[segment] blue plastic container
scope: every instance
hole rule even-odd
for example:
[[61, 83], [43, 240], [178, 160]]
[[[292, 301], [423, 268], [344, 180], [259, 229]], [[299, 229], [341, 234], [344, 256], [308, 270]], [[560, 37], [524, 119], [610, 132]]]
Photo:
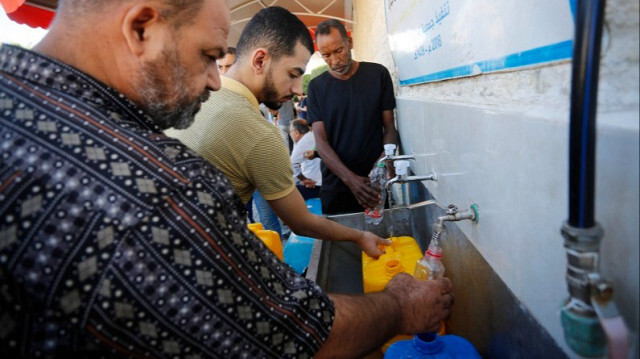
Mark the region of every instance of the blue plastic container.
[[[313, 246], [315, 239], [303, 236], [299, 236], [294, 233], [291, 233], [284, 247], [284, 262], [290, 265], [297, 273], [302, 274], [305, 268], [307, 268], [309, 263]], [[319, 215], [321, 214], [321, 203], [319, 198], [313, 198], [305, 201], [310, 212]]]
[[297, 273], [302, 274], [305, 268], [308, 267], [313, 246], [315, 239], [308, 237], [298, 236], [293, 232], [289, 237], [284, 247], [284, 262], [290, 265]]
[[389, 359], [409, 358], [458, 359], [466, 358], [473, 359], [480, 359], [482, 358], [470, 342], [463, 338], [455, 335], [446, 335], [440, 336], [433, 333], [416, 334], [413, 339], [396, 342], [389, 347], [385, 353], [384, 358]]
[[321, 215], [322, 214], [322, 210], [320, 198], [312, 198], [305, 201], [310, 212], [317, 215]]

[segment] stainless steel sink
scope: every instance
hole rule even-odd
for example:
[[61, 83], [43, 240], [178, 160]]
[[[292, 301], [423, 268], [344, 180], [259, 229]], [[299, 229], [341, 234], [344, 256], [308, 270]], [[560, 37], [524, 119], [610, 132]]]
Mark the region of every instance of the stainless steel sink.
[[[444, 251], [443, 261], [446, 269], [446, 276], [452, 280], [456, 297], [456, 301], [446, 325], [448, 334], [455, 334], [469, 339], [484, 358], [568, 358], [550, 335], [529, 313], [497, 275], [472, 244], [454, 223], [447, 223], [447, 238], [441, 243]], [[314, 280], [328, 293], [363, 293], [361, 258], [361, 250], [351, 243], [320, 241], [315, 241], [306, 277]], [[431, 235], [431, 227], [444, 212], [437, 206], [416, 204], [408, 208], [396, 208], [385, 212], [383, 222], [376, 226], [366, 225], [363, 213], [327, 217], [332, 220], [353, 228], [369, 230], [383, 237], [394, 235], [407, 235], [415, 238], [423, 250], [427, 248]], [[426, 190], [422, 189], [421, 201], [430, 199]]]
[[[352, 243], [340, 242], [315, 241], [307, 273], [307, 278], [313, 279], [325, 290], [332, 293], [363, 293], [361, 258], [361, 249]], [[383, 221], [376, 226], [365, 223], [363, 212], [343, 215], [327, 216], [332, 220], [352, 228], [370, 231], [384, 238], [406, 235], [416, 238], [423, 249], [429, 244], [424, 240], [430, 238], [430, 226], [415, 220], [416, 217], [422, 215], [427, 210], [427, 206], [416, 206], [412, 208], [404, 207], [385, 211]]]

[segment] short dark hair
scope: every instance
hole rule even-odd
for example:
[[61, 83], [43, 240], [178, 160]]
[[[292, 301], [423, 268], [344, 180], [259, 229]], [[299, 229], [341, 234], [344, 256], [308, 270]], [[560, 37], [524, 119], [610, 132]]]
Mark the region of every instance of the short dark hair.
[[265, 8], [258, 12], [249, 22], [243, 30], [237, 45], [237, 54], [238, 58], [242, 58], [250, 53], [254, 49], [258, 47], [266, 47], [273, 58], [277, 59], [284, 55], [290, 56], [294, 54], [295, 45], [299, 42], [313, 55], [314, 49], [313, 41], [309, 32], [305, 25], [297, 17], [287, 10], [281, 7], [274, 6]]
[[348, 41], [348, 34], [346, 29], [343, 23], [337, 20], [333, 19], [329, 19], [324, 21], [317, 25], [315, 36], [317, 42], [318, 35], [326, 35], [330, 34], [332, 27], [338, 30], [342, 38], [345, 42]]
[[236, 53], [236, 48], [234, 47], [228, 47], [226, 53], [229, 54], [235, 55]]
[[[192, 23], [202, 7], [204, 0], [162, 0], [161, 5], [159, 10], [160, 16], [168, 20], [174, 28], [179, 28], [184, 25]], [[108, 11], [108, 7], [124, 0], [114, 1], [109, 1], [97, 0], [93, 1], [79, 0], [59, 0], [57, 13], [61, 16], [79, 19], [83, 18], [86, 13], [99, 13], [104, 11]]]
[[299, 131], [301, 134], [305, 134], [310, 131], [310, 127], [307, 125], [305, 120], [297, 119], [296, 119], [292, 121], [290, 125], [292, 129]]

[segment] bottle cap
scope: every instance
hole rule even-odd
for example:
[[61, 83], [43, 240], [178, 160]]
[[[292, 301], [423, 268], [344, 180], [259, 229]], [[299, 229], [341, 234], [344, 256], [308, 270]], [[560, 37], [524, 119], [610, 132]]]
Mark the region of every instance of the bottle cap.
[[394, 144], [384, 144], [384, 149], [385, 155], [390, 156], [394, 154], [396, 147], [396, 145]]
[[396, 170], [396, 174], [399, 175], [405, 175], [407, 174], [407, 170], [409, 166], [409, 161], [405, 160], [397, 160], [393, 162]]
[[441, 258], [442, 256], [442, 250], [440, 247], [434, 246], [430, 246], [426, 252], [425, 251], [425, 256], [430, 256], [436, 258]]

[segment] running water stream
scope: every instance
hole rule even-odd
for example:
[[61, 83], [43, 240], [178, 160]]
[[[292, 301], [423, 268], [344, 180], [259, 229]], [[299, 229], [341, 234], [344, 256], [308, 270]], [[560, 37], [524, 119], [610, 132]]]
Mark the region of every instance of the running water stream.
[[391, 188], [386, 188], [387, 194], [387, 200], [389, 205], [388, 208], [389, 233], [389, 237], [391, 238], [395, 236], [394, 229], [394, 221], [395, 223], [393, 208], [393, 197]]
[[439, 242], [441, 235], [444, 232], [441, 230], [434, 229], [433, 233], [432, 234], [431, 240], [429, 244], [431, 246], [432, 244], [436, 246], [439, 246]]

